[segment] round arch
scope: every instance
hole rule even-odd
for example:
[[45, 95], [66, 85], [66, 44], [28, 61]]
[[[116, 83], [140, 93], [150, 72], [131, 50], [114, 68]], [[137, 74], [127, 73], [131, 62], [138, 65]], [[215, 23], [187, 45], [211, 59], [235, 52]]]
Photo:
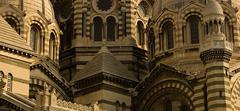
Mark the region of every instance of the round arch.
[[240, 103], [239, 105], [240, 101], [240, 91], [239, 93], [240, 87], [240, 77], [237, 77], [235, 81], [234, 80], [233, 85], [231, 91], [232, 92], [231, 96], [232, 94], [231, 100], [233, 104], [234, 109], [237, 109], [235, 110], [240, 109]]
[[[156, 103], [156, 102], [160, 100], [161, 101], [168, 100], [173, 101], [177, 101], [181, 103], [185, 106], [187, 106], [187, 109], [190, 111], [191, 111], [194, 109], [193, 100], [192, 101], [193, 95], [194, 93], [192, 88], [188, 85], [182, 82], [183, 81], [173, 80], [167, 80], [160, 82], [152, 87], [151, 88], [148, 92], [142, 99], [143, 101], [140, 106], [139, 111], [148, 111], [152, 109]], [[175, 98], [170, 98], [172, 97], [177, 97]]]
[[93, 23], [93, 27], [92, 29], [93, 35], [92, 33], [93, 37], [92, 37], [94, 41], [102, 41], [103, 39], [104, 34], [103, 36], [104, 32], [103, 34], [104, 27], [103, 23], [104, 25], [104, 23], [103, 19], [101, 17], [97, 16], [95, 18], [94, 16], [92, 23]]
[[107, 26], [106, 28], [107, 34], [106, 33], [107, 36], [107, 41], [115, 41], [117, 37], [117, 22], [115, 17], [113, 16], [109, 16], [106, 18], [106, 22]]
[[21, 16], [17, 14], [16, 14], [13, 12], [5, 12], [1, 14], [4, 19], [7, 20], [5, 19], [10, 19], [14, 21], [15, 22], [17, 27], [16, 28], [16, 32], [21, 35], [23, 33], [21, 33], [23, 29], [23, 20]]

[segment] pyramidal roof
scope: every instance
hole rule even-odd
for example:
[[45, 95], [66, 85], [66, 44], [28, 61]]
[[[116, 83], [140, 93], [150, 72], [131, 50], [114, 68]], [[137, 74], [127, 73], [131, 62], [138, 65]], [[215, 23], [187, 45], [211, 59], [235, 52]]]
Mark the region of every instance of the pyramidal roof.
[[30, 46], [28, 45], [27, 44], [26, 40], [21, 37], [10, 25], [6, 22], [2, 16], [0, 16], [0, 45], [22, 51], [25, 50], [26, 52], [26, 50], [30, 51], [32, 50]]
[[134, 81], [138, 81], [134, 76], [134, 75], [129, 72], [131, 71], [128, 71], [127, 67], [123, 65], [120, 61], [117, 60], [114, 56], [108, 49], [106, 46], [102, 46], [102, 47], [95, 57], [85, 65], [85, 67], [76, 75], [72, 81], [75, 82], [82, 79], [87, 78], [96, 74], [103, 73], [103, 72], [106, 73], [111, 74], [111, 75], [126, 79]]

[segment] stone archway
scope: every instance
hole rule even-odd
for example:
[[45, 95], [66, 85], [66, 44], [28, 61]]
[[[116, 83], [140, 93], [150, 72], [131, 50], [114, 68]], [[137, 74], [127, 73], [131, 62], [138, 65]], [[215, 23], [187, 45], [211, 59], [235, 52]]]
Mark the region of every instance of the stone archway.
[[[144, 106], [140, 109], [143, 111], [192, 111], [194, 108], [193, 103], [191, 99], [193, 95], [193, 91], [186, 85], [182, 83], [179, 81], [169, 81], [167, 80], [156, 85], [148, 91], [143, 100], [142, 106]], [[168, 102], [170, 103], [165, 103]]]
[[[160, 64], [153, 69], [150, 75], [151, 76], [146, 77], [135, 89], [137, 95], [133, 97], [133, 110], [140, 111], [194, 111], [193, 99], [194, 93], [193, 88], [190, 84], [190, 82], [185, 78], [189, 75], [183, 74], [185, 73], [180, 73], [173, 68], [170, 67], [163, 64]], [[165, 103], [168, 102], [168, 104]]]
[[176, 89], [165, 89], [160, 92], [161, 94], [156, 98], [152, 100], [154, 100], [151, 104], [148, 109], [148, 111], [190, 111], [190, 107], [191, 107], [187, 98], [183, 94], [179, 93], [178, 92]]

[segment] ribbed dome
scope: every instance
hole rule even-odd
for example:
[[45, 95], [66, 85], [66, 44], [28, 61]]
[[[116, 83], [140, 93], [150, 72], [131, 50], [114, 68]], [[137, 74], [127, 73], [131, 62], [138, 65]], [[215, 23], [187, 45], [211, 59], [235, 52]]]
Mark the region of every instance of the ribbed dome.
[[[39, 11], [43, 13], [44, 11], [45, 13], [45, 17], [49, 20], [53, 20], [55, 18], [54, 15], [54, 11], [51, 3], [50, 0], [23, 0], [23, 10], [27, 12], [26, 13], [36, 12]], [[20, 0], [9, 0], [8, 2], [14, 6], [18, 8], [20, 8], [21, 5]]]
[[204, 11], [205, 15], [224, 15], [223, 10], [220, 4], [215, 0], [208, 0], [207, 6], [206, 7]]

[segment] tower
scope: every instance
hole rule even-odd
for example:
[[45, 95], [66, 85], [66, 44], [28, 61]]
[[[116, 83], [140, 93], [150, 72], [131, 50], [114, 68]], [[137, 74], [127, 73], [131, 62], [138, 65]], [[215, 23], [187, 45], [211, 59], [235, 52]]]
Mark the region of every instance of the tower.
[[231, 92], [230, 85], [230, 80], [228, 72], [229, 66], [229, 62], [232, 54], [232, 50], [231, 45], [226, 39], [226, 37], [221, 30], [222, 24], [224, 21], [224, 15], [223, 10], [219, 3], [215, 0], [209, 0], [204, 12], [205, 13], [204, 17], [205, 27], [205, 35], [204, 40], [201, 46], [201, 54], [200, 56], [205, 66], [206, 76], [207, 96], [208, 106], [208, 110], [211, 111], [228, 111], [232, 110], [231, 99], [229, 92]]
[[[75, 0], [72, 4], [72, 14], [69, 15], [69, 20], [64, 23], [66, 23], [71, 20], [72, 26], [64, 25], [66, 30], [73, 28], [73, 32], [63, 37], [65, 43], [60, 56], [60, 63], [61, 67], [60, 72], [73, 86], [74, 90], [74, 101], [78, 103], [87, 104], [91, 104], [97, 101], [104, 109], [111, 110], [115, 110], [119, 108], [125, 108], [126, 110], [130, 109], [131, 101], [130, 89], [134, 87], [139, 80], [146, 74], [147, 71], [146, 60], [147, 62], [146, 39], [144, 28], [148, 22], [146, 18], [140, 22], [135, 22], [140, 20], [138, 16], [137, 6], [138, 2], [133, 0]], [[109, 53], [102, 52], [101, 47], [106, 49]], [[140, 26], [137, 29], [136, 26]], [[90, 81], [89, 79], [95, 79]], [[90, 100], [89, 97], [93, 97]]]

